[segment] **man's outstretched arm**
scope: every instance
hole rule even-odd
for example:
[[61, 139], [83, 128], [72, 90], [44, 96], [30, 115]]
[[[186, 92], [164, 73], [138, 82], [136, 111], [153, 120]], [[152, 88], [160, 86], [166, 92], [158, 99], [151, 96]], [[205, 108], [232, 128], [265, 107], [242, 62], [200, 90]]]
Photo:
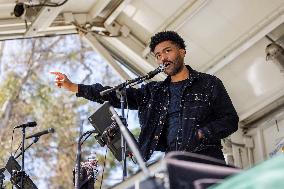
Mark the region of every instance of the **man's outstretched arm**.
[[[77, 97], [82, 97], [86, 99], [100, 103], [102, 103], [106, 101], [109, 101], [111, 105], [117, 108], [120, 108], [120, 99], [117, 95], [115, 91], [113, 91], [103, 96], [100, 95], [100, 92], [110, 88], [112, 87], [107, 86], [102, 86], [102, 85], [98, 83], [91, 85], [78, 84], [74, 83], [64, 74], [60, 72], [49, 72], [52, 74], [56, 76], [55, 83], [55, 85], [59, 87], [59, 88], [63, 88], [71, 92], [75, 92]], [[142, 94], [140, 89], [131, 88], [127, 88], [126, 91], [126, 104], [128, 108], [133, 109], [138, 109], [139, 100], [141, 99]]]

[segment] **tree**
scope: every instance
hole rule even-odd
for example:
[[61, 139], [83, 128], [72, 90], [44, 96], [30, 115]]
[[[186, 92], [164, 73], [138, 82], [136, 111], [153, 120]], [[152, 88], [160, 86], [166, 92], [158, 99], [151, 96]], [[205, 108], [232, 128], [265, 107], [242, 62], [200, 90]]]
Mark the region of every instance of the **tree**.
[[[36, 120], [39, 126], [35, 129], [27, 128], [27, 135], [51, 127], [56, 130], [56, 134], [41, 137], [39, 141], [26, 152], [26, 165], [27, 171], [35, 182], [40, 185], [40, 188], [65, 189], [73, 188], [72, 177], [72, 170], [75, 164], [76, 145], [76, 141], [78, 137], [79, 126], [83, 123], [87, 129], [92, 127], [85, 121], [98, 106], [96, 104], [83, 99], [77, 98], [72, 93], [57, 89], [52, 83], [54, 78], [47, 72], [57, 70], [65, 72], [77, 83], [93, 83], [93, 81], [106, 83], [111, 85], [113, 81], [119, 81], [118, 77], [110, 70], [105, 62], [89, 47], [84, 44], [77, 35], [71, 35], [48, 38], [43, 38], [19, 40], [1, 42], [0, 65], [1, 63], [0, 90], [0, 143], [2, 148], [0, 150], [0, 165], [4, 166], [11, 152], [11, 138], [13, 127], [29, 120]], [[83, 157], [89, 155], [92, 151], [96, 151], [101, 167], [104, 161], [104, 151], [92, 137], [85, 144], [83, 150]], [[107, 178], [111, 172], [110, 170], [115, 168], [117, 163], [109, 152], [107, 158], [107, 168], [104, 178]], [[15, 130], [13, 146], [12, 152], [20, 145], [21, 138], [21, 134], [20, 130]], [[108, 76], [103, 80], [105, 72]], [[104, 186], [109, 186], [107, 181]], [[31, 142], [27, 140], [27, 144]], [[97, 179], [101, 180], [101, 176]]]

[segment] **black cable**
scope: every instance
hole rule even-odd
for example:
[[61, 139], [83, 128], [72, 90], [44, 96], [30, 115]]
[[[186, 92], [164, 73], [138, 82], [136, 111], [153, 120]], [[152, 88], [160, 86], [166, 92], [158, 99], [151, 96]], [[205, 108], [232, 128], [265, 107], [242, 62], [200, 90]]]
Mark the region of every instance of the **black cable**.
[[266, 38], [272, 42], [276, 42], [268, 35], [265, 35]]
[[106, 31], [94, 31], [88, 30], [88, 29], [81, 26], [75, 22], [72, 22], [72, 24], [76, 27], [77, 31], [79, 31], [85, 33], [89, 33], [102, 36], [107, 37], [120, 37], [121, 35], [121, 33], [117, 35], [109, 35], [112, 34]]
[[17, 152], [20, 148], [22, 144], [22, 142], [21, 142], [15, 152], [14, 155], [15, 156]]
[[64, 1], [60, 3], [56, 3], [50, 4], [46, 3], [33, 5], [28, 5], [31, 7], [59, 7], [65, 4], [68, 0], [64, 0]]
[[[129, 105], [127, 95], [125, 92], [126, 96], [125, 94], [126, 106], [127, 111], [126, 116], [126, 121], [128, 124], [129, 112]], [[131, 155], [129, 156], [133, 163], [136, 164], [137, 164], [137, 160], [136, 162], [133, 158], [133, 155]], [[128, 125], [124, 125], [127, 127], [128, 127]]]
[[28, 28], [28, 24], [26, 19], [24, 20], [25, 22], [25, 26], [27, 30]]
[[90, 32], [95, 34], [98, 35], [106, 37], [120, 37], [121, 35], [121, 33], [117, 35], [110, 35], [110, 33], [106, 32], [94, 31], [90, 31]]
[[108, 148], [106, 148], [106, 151], [104, 159], [103, 169], [102, 173], [102, 177], [100, 185], [100, 189], [101, 189], [103, 180], [105, 167], [106, 161], [106, 159]]
[[[80, 145], [82, 146], [84, 142], [89, 138], [90, 135], [92, 135], [95, 131], [93, 130], [92, 131], [87, 131], [86, 133], [83, 134], [82, 139], [84, 136], [86, 136], [84, 139], [84, 140], [81, 141]], [[86, 135], [87, 135], [87, 136]]]
[[131, 154], [130, 158], [134, 164], [137, 164], [137, 162], [134, 158], [133, 160], [133, 156]]
[[[125, 88], [125, 93], [126, 107], [127, 111], [126, 116], [126, 120], [128, 123], [129, 109], [128, 98], [127, 97], [126, 90]], [[127, 125], [126, 126], [127, 128]]]
[[[14, 137], [15, 128], [13, 128], [12, 135], [11, 143], [10, 152], [11, 157], [13, 154], [12, 155], [13, 151], [12, 153], [13, 148], [12, 150], [13, 145], [13, 141]], [[17, 150], [18, 150], [18, 149], [17, 148]]]

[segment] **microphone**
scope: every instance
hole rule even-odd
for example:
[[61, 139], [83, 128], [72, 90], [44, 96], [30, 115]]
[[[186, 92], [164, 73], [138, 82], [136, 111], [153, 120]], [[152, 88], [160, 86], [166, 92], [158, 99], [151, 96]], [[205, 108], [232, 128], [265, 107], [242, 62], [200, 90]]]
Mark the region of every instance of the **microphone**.
[[34, 127], [38, 124], [35, 122], [27, 122], [27, 123], [19, 125], [13, 128], [23, 128], [30, 127]]
[[162, 63], [159, 67], [154, 70], [149, 72], [149, 73], [146, 74], [146, 78], [149, 79], [153, 78], [153, 77], [159, 73], [164, 71], [165, 69], [165, 65], [163, 64]]
[[148, 79], [150, 79], [152, 78], [159, 73], [163, 71], [164, 71], [166, 66], [164, 64], [160, 64], [162, 65], [159, 65], [159, 67], [143, 76], [141, 76], [137, 78], [131, 80], [127, 80], [127, 81], [116, 86], [102, 91], [98, 94], [100, 94], [100, 96], [104, 96], [104, 95], [109, 93], [115, 90], [120, 90], [126, 87], [127, 86], [133, 85], [133, 82], [135, 85], [135, 83], [137, 84], [142, 82]]
[[39, 137], [46, 134], [50, 133], [54, 133], [55, 132], [54, 128], [49, 128], [49, 129], [36, 133], [29, 136], [24, 139], [27, 139], [35, 137]]

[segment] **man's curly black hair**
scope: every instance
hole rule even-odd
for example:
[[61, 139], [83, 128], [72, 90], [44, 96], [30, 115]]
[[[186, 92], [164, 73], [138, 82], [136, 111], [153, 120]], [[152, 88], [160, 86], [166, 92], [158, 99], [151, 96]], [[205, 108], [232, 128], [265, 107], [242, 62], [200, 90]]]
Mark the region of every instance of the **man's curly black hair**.
[[152, 52], [153, 52], [156, 46], [160, 43], [166, 41], [171, 41], [176, 44], [179, 48], [185, 49], [186, 47], [184, 40], [181, 37], [181, 36], [174, 31], [164, 31], [160, 32], [151, 37], [151, 41], [149, 46], [151, 51]]

